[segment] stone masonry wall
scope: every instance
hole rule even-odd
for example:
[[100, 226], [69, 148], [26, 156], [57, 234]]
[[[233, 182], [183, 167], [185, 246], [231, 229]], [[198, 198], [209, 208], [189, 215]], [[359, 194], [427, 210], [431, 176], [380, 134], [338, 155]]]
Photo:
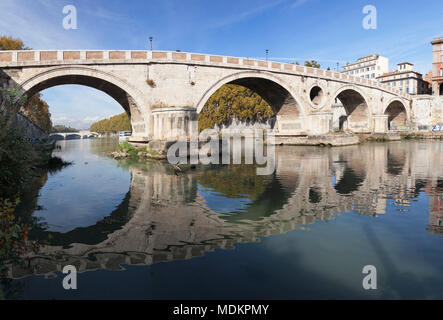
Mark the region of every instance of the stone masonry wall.
[[16, 118], [14, 121], [14, 126], [19, 129], [24, 131], [24, 134], [27, 139], [36, 140], [40, 140], [47, 139], [49, 135], [45, 132], [37, 125], [31, 120], [27, 117], [21, 113], [17, 113]]
[[443, 96], [438, 96], [424, 95], [422, 96], [417, 96], [413, 98], [412, 109], [412, 113], [411, 118], [412, 126], [415, 130], [424, 131], [431, 131], [435, 125], [443, 125]]

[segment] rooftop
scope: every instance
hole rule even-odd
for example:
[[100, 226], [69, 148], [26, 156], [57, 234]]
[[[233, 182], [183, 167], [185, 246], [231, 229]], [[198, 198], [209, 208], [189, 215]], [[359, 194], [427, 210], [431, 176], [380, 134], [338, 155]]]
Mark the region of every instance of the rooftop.
[[396, 71], [387, 73], [385, 73], [376, 78], [382, 78], [394, 75], [404, 74], [409, 73], [414, 73], [418, 75], [423, 75], [420, 73], [415, 71], [409, 70], [404, 70], [400, 71]]
[[431, 41], [431, 44], [438, 44], [443, 43], [443, 37], [438, 37], [440, 38], [436, 38]]
[[357, 59], [357, 61], [360, 61], [367, 58], [377, 58], [380, 56], [377, 54], [373, 54], [368, 56], [362, 57]]

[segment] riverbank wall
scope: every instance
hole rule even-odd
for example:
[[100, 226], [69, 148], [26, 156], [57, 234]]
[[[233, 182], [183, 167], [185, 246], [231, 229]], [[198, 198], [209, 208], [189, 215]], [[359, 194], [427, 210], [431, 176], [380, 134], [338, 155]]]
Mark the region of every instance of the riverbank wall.
[[413, 132], [443, 132], [443, 96], [427, 95], [418, 95], [413, 97], [411, 108], [411, 124], [408, 131]]
[[26, 138], [30, 140], [46, 140], [49, 138], [47, 133], [34, 122], [21, 112], [18, 112], [14, 120], [13, 126], [18, 129], [22, 131], [25, 137]]

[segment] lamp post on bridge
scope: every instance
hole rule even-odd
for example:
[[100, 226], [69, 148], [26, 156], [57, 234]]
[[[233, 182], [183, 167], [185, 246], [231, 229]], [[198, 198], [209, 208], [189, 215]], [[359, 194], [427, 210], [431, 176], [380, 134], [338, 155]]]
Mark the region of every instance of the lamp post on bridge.
[[153, 37], [151, 36], [149, 37], [150, 45], [150, 51], [152, 51], [152, 43]]
[[268, 61], [268, 59], [269, 49], [266, 49], [266, 61]]

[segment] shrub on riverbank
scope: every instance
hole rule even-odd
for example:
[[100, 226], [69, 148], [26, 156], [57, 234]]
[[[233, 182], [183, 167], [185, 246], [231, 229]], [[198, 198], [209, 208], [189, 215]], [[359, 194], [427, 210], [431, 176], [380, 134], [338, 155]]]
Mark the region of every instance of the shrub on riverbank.
[[135, 147], [128, 142], [127, 141], [123, 141], [117, 148], [117, 151], [122, 152], [129, 154], [129, 156], [135, 158], [141, 152], [146, 152], [146, 147]]
[[21, 186], [31, 177], [37, 174], [35, 171], [37, 167], [44, 168], [49, 165], [53, 168], [55, 164], [50, 162], [53, 146], [51, 143], [43, 142], [32, 142], [25, 138], [24, 133], [19, 129], [15, 127], [13, 120], [16, 114], [26, 101], [26, 96], [21, 96], [17, 88], [8, 90], [0, 89], [0, 198], [7, 198], [12, 199], [18, 197], [21, 191]]
[[37, 154], [32, 146], [31, 142], [26, 140], [22, 132], [13, 126], [13, 120], [16, 114], [25, 101], [26, 97], [20, 99], [18, 90], [13, 89], [9, 90], [1, 90], [0, 95], [0, 170], [0, 197], [8, 197], [12, 198], [17, 196], [20, 184], [23, 183], [31, 168], [38, 158]]
[[15, 208], [19, 202], [18, 199], [14, 201], [11, 201], [0, 198], [0, 223], [1, 227], [0, 234], [0, 263], [8, 260], [17, 258], [29, 252], [35, 252], [38, 248], [37, 242], [29, 240], [29, 235], [30, 227], [22, 222], [21, 219], [14, 214]]
[[123, 159], [127, 158], [136, 159], [165, 159], [166, 156], [160, 152], [152, 149], [148, 149], [146, 146], [141, 147], [137, 147], [133, 145], [126, 141], [123, 141], [117, 148], [115, 152], [110, 152], [109, 155], [115, 159]]

